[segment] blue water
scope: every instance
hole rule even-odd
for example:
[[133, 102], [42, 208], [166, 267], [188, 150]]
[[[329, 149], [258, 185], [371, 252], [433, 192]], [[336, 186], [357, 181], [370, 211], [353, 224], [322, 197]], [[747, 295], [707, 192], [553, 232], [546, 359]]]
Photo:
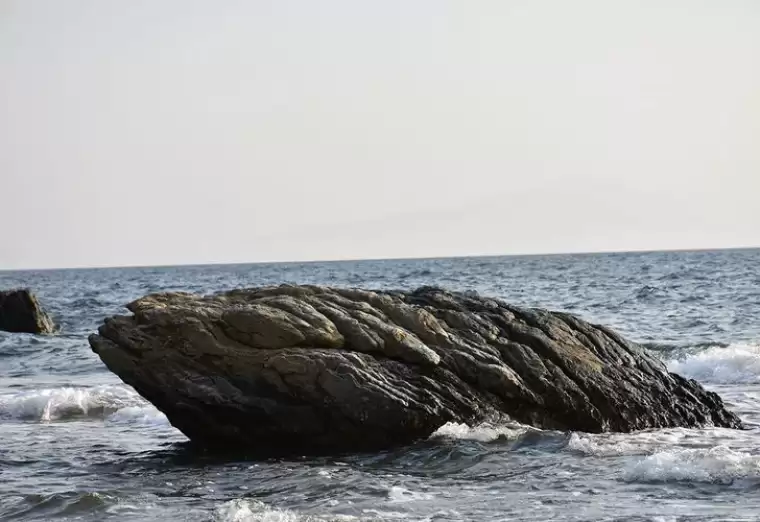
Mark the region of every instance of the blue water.
[[[316, 521], [339, 520], [760, 520], [760, 250], [545, 256], [44, 271], [0, 272], [0, 288], [31, 287], [61, 326], [61, 333], [51, 337], [0, 333], [0, 520], [121, 520]], [[521, 305], [571, 311], [591, 321], [605, 323], [658, 352], [675, 371], [697, 379], [720, 393], [750, 427], [749, 431], [677, 429], [606, 435], [541, 431], [517, 424], [473, 427], [447, 425], [427, 441], [393, 451], [336, 458], [238, 461], [193, 453], [161, 414], [106, 370], [85, 341], [106, 315], [125, 313], [124, 304], [146, 293], [167, 290], [204, 292], [285, 282], [384, 288], [409, 288], [433, 284], [459, 290], [473, 290]]]

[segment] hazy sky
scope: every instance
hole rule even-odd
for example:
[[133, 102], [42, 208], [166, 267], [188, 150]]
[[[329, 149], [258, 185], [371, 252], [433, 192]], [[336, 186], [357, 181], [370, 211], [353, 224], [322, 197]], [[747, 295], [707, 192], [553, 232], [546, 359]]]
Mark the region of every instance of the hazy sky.
[[0, 0], [0, 245], [0, 268], [192, 263], [744, 246], [760, 246], [760, 2], [754, 0], [614, 1], [271, 0], [221, 1], [161, 0]]

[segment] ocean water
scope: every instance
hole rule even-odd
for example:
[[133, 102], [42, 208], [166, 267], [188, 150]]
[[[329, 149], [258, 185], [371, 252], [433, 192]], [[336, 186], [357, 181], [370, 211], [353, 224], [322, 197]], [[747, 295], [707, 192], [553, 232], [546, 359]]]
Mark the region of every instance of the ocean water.
[[[551, 256], [50, 271], [0, 272], [0, 288], [31, 286], [61, 326], [60, 334], [48, 337], [0, 333], [0, 520], [337, 521], [402, 520], [406, 521], [609, 520], [649, 521], [760, 520], [760, 250]], [[381, 453], [257, 461], [195, 453], [164, 416], [106, 370], [85, 341], [105, 316], [125, 312], [122, 305], [146, 293], [167, 290], [204, 292], [285, 282], [388, 288], [410, 288], [431, 284], [496, 296], [516, 304], [571, 311], [591, 321], [605, 323], [658, 352], [675, 372], [694, 378], [720, 393], [750, 428], [744, 432], [720, 429], [675, 429], [604, 435], [543, 431], [516, 424], [470, 427], [448, 424], [426, 441]]]

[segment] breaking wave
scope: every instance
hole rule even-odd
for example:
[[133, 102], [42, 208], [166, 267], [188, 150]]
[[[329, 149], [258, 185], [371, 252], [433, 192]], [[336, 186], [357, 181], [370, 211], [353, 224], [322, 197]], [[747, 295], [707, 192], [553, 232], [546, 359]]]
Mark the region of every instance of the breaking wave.
[[668, 369], [672, 372], [702, 382], [716, 384], [753, 384], [760, 383], [760, 345], [742, 343], [725, 346], [717, 345], [704, 348], [700, 351], [679, 357], [668, 362]]
[[29, 421], [48, 422], [86, 418], [108, 419], [110, 421], [143, 424], [163, 424], [167, 422], [164, 416], [129, 387], [122, 385], [104, 385], [89, 387], [76, 387], [70, 386], [35, 389], [0, 395], [0, 419], [12, 419]]
[[738, 479], [760, 479], [760, 455], [756, 455], [745, 452], [735, 451], [725, 446], [717, 446], [707, 449], [674, 449], [658, 452], [636, 461], [623, 471], [623, 479], [632, 482], [678, 482], [683, 481], [694, 482], [728, 484]]
[[[361, 515], [339, 514], [330, 514], [312, 515], [292, 510], [275, 508], [257, 500], [247, 499], [234, 499], [219, 505], [214, 511], [212, 521], [217, 522], [354, 522], [378, 522], [392, 520], [402, 520], [406, 521], [419, 520], [436, 520], [435, 516], [426, 516], [419, 518], [406, 512], [384, 509], [361, 509]], [[407, 501], [409, 492], [400, 488], [392, 488], [390, 492], [392, 504], [394, 502], [393, 495], [403, 495], [403, 501]], [[393, 492], [397, 489], [403, 490], [403, 493]], [[441, 512], [450, 515], [454, 513]]]
[[324, 518], [307, 515], [290, 510], [273, 508], [259, 501], [244, 499], [236, 499], [224, 503], [215, 509], [213, 518], [214, 522], [304, 522], [353, 521], [361, 519], [348, 515], [334, 515]]
[[536, 431], [537, 429], [517, 423], [512, 423], [500, 425], [483, 424], [475, 427], [471, 427], [464, 424], [450, 422], [444, 425], [431, 435], [430, 439], [471, 440], [482, 442], [490, 442], [498, 440], [516, 440], [530, 430]]
[[652, 430], [630, 433], [609, 433], [603, 434], [571, 433], [566, 446], [567, 450], [587, 456], [606, 457], [640, 455], [646, 455], [651, 453], [653, 447], [659, 447], [680, 444], [694, 431], [682, 428], [673, 428], [661, 430]]

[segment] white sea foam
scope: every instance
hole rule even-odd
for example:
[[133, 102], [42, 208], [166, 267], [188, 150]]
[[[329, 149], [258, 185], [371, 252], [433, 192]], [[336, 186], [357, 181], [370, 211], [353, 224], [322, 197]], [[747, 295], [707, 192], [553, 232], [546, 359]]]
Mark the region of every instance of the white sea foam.
[[416, 492], [400, 486], [392, 486], [388, 491], [388, 498], [391, 503], [403, 503], [421, 500], [429, 500], [433, 498], [430, 494], [422, 492]]
[[221, 522], [294, 522], [302, 520], [295, 512], [270, 508], [263, 503], [258, 501], [241, 499], [237, 499], [225, 503], [218, 507], [214, 514], [214, 520]]
[[131, 388], [123, 385], [103, 385], [88, 387], [69, 387], [41, 388], [0, 395], [0, 418], [6, 418], [47, 422], [82, 417], [107, 418], [119, 421], [127, 421], [131, 418], [134, 422], [154, 424], [162, 421], [162, 415]]
[[592, 435], [573, 433], [569, 439], [566, 448], [570, 450], [592, 456], [614, 456], [630, 454], [635, 454], [641, 452], [638, 446], [626, 440], [616, 439], [601, 439]]
[[330, 521], [341, 522], [355, 521], [360, 519], [349, 515], [333, 515], [326, 518], [316, 517], [289, 510], [273, 508], [259, 501], [246, 499], [236, 499], [224, 503], [215, 510], [213, 518], [214, 522], [326, 522]]
[[[365, 509], [361, 512], [366, 516], [361, 519], [353, 519], [347, 518], [342, 520], [365, 520], [368, 522], [383, 522], [391, 520], [404, 520], [409, 521], [411, 520], [409, 514], [404, 512], [383, 510], [379, 509]], [[427, 517], [419, 522], [429, 522], [433, 519]]]
[[169, 422], [165, 415], [150, 404], [145, 406], [133, 406], [122, 408], [116, 411], [108, 417], [108, 421], [149, 426], [169, 425]]
[[482, 442], [491, 442], [499, 439], [510, 440], [515, 440], [521, 436], [529, 430], [534, 429], [517, 423], [498, 425], [485, 424], [473, 427], [463, 424], [448, 422], [431, 435], [431, 438], [438, 438], [481, 441]]
[[677, 444], [692, 434], [689, 430], [681, 428], [672, 428], [674, 429], [652, 430], [626, 434], [616, 433], [598, 434], [572, 433], [565, 448], [569, 450], [591, 456], [606, 457], [610, 456], [645, 455], [652, 453], [653, 449]]
[[668, 362], [668, 367], [671, 372], [706, 383], [723, 384], [734, 383], [743, 384], [760, 383], [760, 344], [733, 344], [727, 347], [721, 346], [714, 346], [692, 355]]
[[725, 446], [717, 446], [710, 448], [688, 449], [674, 449], [658, 452], [638, 460], [624, 470], [623, 477], [626, 481], [637, 482], [658, 482], [681, 481], [717, 483], [729, 483], [737, 479], [760, 478], [760, 455], [755, 455], [745, 452], [735, 451]]

